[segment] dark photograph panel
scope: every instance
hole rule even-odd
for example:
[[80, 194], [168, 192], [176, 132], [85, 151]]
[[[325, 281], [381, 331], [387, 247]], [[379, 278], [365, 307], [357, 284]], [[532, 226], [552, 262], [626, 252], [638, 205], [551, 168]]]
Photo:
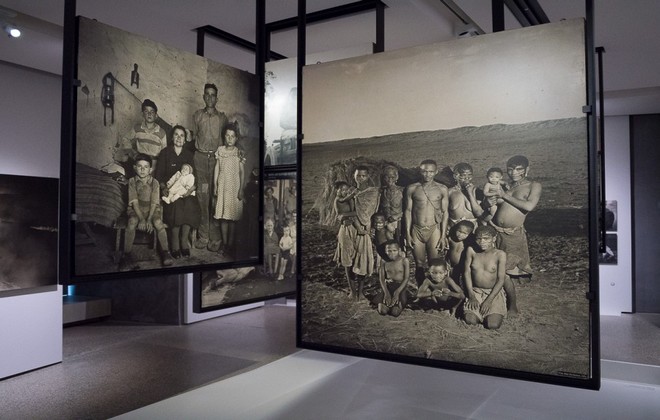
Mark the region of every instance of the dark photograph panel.
[[0, 175], [0, 296], [6, 291], [13, 291], [57, 284], [58, 230], [58, 179], [9, 175]]
[[606, 265], [618, 265], [618, 243], [617, 234], [607, 233], [604, 251], [599, 254], [599, 263]]
[[419, 363], [516, 376], [523, 373], [541, 381], [563, 382], [569, 377], [575, 386], [592, 386], [590, 317], [594, 309], [585, 295], [590, 289], [589, 233], [590, 219], [587, 117], [583, 114], [586, 84], [583, 21], [576, 20], [397, 51], [305, 68], [301, 180], [302, 216], [299, 342], [303, 347]]
[[85, 18], [79, 18], [78, 78], [81, 82], [76, 106], [77, 122], [75, 153], [75, 210], [76, 214], [73, 275], [77, 277], [117, 273], [175, 269], [180, 272], [187, 268], [258, 260], [258, 236], [248, 234], [248, 226], [258, 221], [258, 195], [245, 192], [260, 174], [258, 104], [258, 80], [254, 75]]
[[618, 208], [616, 200], [607, 200], [605, 207], [605, 230], [608, 232], [617, 232], [618, 228]]

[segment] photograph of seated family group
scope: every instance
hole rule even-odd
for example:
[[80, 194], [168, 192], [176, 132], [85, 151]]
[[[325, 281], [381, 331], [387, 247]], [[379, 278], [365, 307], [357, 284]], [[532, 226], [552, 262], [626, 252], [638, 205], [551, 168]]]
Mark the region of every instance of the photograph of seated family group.
[[184, 273], [199, 268], [259, 261], [259, 230], [254, 227], [258, 222], [260, 197], [258, 186], [261, 169], [259, 124], [259, 97], [258, 78], [254, 75], [83, 17], [79, 17], [77, 75], [80, 85], [77, 89], [73, 212], [75, 216], [71, 275], [74, 279], [162, 270]]
[[587, 103], [584, 21], [575, 20], [309, 66], [303, 69], [303, 131], [301, 175], [301, 280], [299, 284], [299, 345], [308, 348], [407, 362], [592, 387], [594, 357], [591, 320], [595, 309], [589, 294], [595, 258], [590, 253], [590, 219], [595, 208], [589, 196], [588, 119], [582, 107]]

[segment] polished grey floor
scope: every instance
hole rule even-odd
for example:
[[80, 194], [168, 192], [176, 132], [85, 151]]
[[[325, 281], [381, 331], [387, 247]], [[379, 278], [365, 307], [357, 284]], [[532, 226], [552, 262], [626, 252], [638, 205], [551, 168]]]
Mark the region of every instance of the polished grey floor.
[[660, 366], [660, 314], [642, 313], [635, 314], [623, 314], [619, 316], [601, 316], [601, 359]]
[[268, 305], [259, 309], [247, 311], [186, 326], [170, 326], [100, 322], [64, 328], [64, 362], [0, 381], [0, 419], [103, 419], [118, 415], [215, 381], [259, 367], [295, 351], [295, 307]]
[[[62, 363], [0, 381], [0, 419], [46, 418], [50, 419], [109, 418], [153, 403], [201, 386], [253, 370], [295, 352], [295, 307], [267, 305], [260, 308], [186, 326], [169, 326], [102, 322], [66, 328], [64, 332], [64, 359]], [[622, 363], [624, 374], [629, 374], [631, 366], [654, 373], [647, 383], [653, 383], [658, 372], [645, 365], [660, 365], [660, 314], [637, 314], [618, 317], [601, 317], [601, 334], [602, 358]], [[610, 370], [603, 368], [603, 376], [607, 377]]]

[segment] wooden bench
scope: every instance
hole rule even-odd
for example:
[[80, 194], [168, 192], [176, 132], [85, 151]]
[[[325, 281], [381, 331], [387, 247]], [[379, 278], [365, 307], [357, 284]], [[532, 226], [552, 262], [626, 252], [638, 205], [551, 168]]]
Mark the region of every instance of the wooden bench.
[[[128, 218], [125, 214], [115, 220], [113, 227], [116, 231], [115, 246], [115, 251], [119, 252], [123, 251], [123, 240], [125, 236], [125, 231], [127, 226]], [[146, 244], [152, 249], [156, 249], [158, 239], [156, 229], [150, 234], [146, 232], [137, 230], [134, 242], [134, 245]], [[167, 228], [166, 224], [164, 228]]]

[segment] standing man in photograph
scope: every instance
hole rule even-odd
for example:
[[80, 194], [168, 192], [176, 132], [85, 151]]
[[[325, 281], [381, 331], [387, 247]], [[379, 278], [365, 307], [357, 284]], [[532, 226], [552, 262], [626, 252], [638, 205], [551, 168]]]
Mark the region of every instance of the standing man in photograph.
[[511, 181], [509, 190], [503, 192], [500, 198], [504, 201], [498, 205], [497, 210], [489, 223], [498, 231], [497, 247], [507, 253], [507, 260], [506, 273], [511, 276], [524, 277], [531, 277], [533, 272], [531, 267], [526, 232], [524, 225], [527, 214], [535, 209], [541, 196], [542, 188], [541, 183], [527, 179], [529, 168], [529, 160], [524, 156], [518, 155], [510, 158], [507, 162], [507, 173]]
[[201, 218], [195, 247], [201, 249], [206, 247], [209, 251], [217, 252], [221, 246], [219, 227], [211, 215], [212, 179], [216, 163], [215, 152], [222, 143], [221, 134], [228, 121], [226, 115], [216, 109], [218, 94], [218, 89], [215, 84], [207, 83], [204, 87], [203, 99], [206, 107], [196, 111], [193, 116], [194, 164], [195, 162], [198, 189], [196, 193], [201, 209]]
[[439, 251], [447, 247], [446, 237], [448, 218], [448, 188], [434, 180], [438, 172], [437, 163], [433, 160], [423, 160], [420, 165], [420, 169], [422, 177], [422, 182], [414, 183], [408, 186], [405, 193], [406, 197], [405, 216], [406, 240], [408, 245], [412, 250], [416, 265], [415, 279], [419, 287], [425, 279], [425, 266], [428, 260], [439, 258]]

